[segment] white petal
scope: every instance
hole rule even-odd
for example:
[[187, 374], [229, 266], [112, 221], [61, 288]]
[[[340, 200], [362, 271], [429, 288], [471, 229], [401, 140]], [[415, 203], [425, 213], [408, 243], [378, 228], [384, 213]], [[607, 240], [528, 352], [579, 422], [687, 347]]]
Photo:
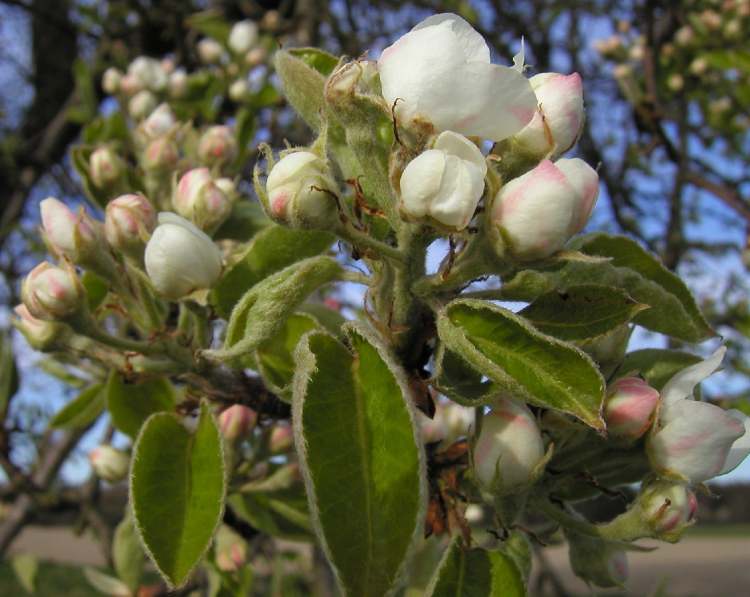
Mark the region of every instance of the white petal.
[[449, 27], [452, 32], [457, 38], [463, 49], [464, 57], [467, 61], [478, 61], [488, 63], [490, 62], [490, 51], [484, 39], [469, 23], [459, 16], [451, 13], [443, 13], [430, 16], [415, 26], [411, 31], [416, 31], [427, 27], [438, 26]]
[[460, 230], [467, 226], [475, 211], [484, 189], [484, 174], [471, 163], [454, 156], [449, 155], [446, 160], [446, 166], [443, 176], [441, 187], [431, 203], [429, 213], [437, 221], [447, 226]]
[[584, 161], [578, 158], [560, 159], [555, 162], [555, 166], [564, 174], [571, 186], [575, 189], [577, 198], [574, 216], [571, 221], [569, 232], [570, 236], [581, 231], [588, 221], [597, 199], [599, 191], [599, 178], [595, 170]]
[[741, 464], [750, 453], [750, 418], [744, 413], [735, 409], [725, 411], [744, 426], [745, 433], [733, 443], [725, 461], [724, 466], [719, 474], [724, 474], [731, 471]]
[[725, 465], [730, 449], [735, 441], [743, 435], [744, 429], [739, 422], [720, 407], [704, 402], [689, 400], [680, 400], [670, 407], [670, 422], [655, 434], [651, 439], [650, 450], [658, 469], [679, 473], [694, 483], [700, 483], [720, 474]]
[[676, 374], [666, 383], [661, 392], [662, 401], [661, 410], [661, 418], [668, 417], [668, 412], [671, 406], [681, 400], [691, 397], [695, 386], [708, 377], [720, 366], [726, 351], [726, 346], [721, 346], [707, 359], [686, 368], [680, 371]]
[[432, 149], [424, 152], [411, 161], [404, 170], [400, 179], [401, 195], [401, 209], [409, 216], [417, 218], [426, 216], [431, 202], [440, 189], [446, 164], [446, 154], [442, 151]]
[[519, 72], [519, 73], [523, 74], [526, 68], [525, 63], [525, 42], [523, 36], [521, 39], [521, 46], [519, 51], [513, 58], [513, 68]]
[[469, 162], [477, 167], [482, 174], [482, 178], [486, 174], [487, 168], [486, 161], [483, 155], [477, 146], [467, 138], [452, 131], [445, 131], [438, 136], [433, 146], [433, 149], [442, 150], [461, 159]]

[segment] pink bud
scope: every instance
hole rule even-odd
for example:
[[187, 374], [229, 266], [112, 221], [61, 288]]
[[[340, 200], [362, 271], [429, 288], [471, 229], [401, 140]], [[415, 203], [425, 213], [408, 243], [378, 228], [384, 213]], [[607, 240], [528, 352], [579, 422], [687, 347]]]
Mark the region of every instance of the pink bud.
[[233, 441], [244, 438], [257, 422], [257, 413], [252, 409], [240, 404], [236, 404], [222, 411], [219, 417], [219, 425], [222, 435], [229, 441]]
[[154, 138], [159, 137], [169, 132], [176, 123], [176, 118], [168, 103], [162, 103], [156, 109], [152, 111], [143, 123], [142, 127], [147, 136]]
[[72, 269], [64, 269], [54, 266], [47, 262], [42, 262], [32, 269], [25, 279], [22, 286], [22, 299], [30, 314], [37, 319], [48, 320], [55, 320], [64, 318], [76, 312], [81, 305], [83, 297], [83, 290], [77, 277]]
[[101, 445], [89, 452], [89, 460], [97, 476], [111, 483], [114, 483], [124, 479], [128, 472], [130, 459], [127, 453], [107, 445]]
[[246, 543], [241, 536], [225, 525], [221, 525], [216, 534], [214, 548], [217, 568], [225, 572], [235, 572], [241, 568], [246, 563], [247, 557], [247, 547]]
[[212, 166], [225, 164], [234, 160], [237, 154], [237, 144], [232, 131], [228, 126], [212, 126], [204, 133], [200, 139], [198, 147], [198, 156], [201, 162]]
[[634, 377], [619, 378], [609, 387], [605, 405], [604, 413], [608, 431], [612, 437], [633, 440], [640, 438], [651, 426], [654, 414], [659, 398], [659, 393], [640, 378]]
[[15, 307], [14, 311], [18, 319], [14, 321], [14, 325], [24, 335], [30, 346], [38, 350], [47, 350], [51, 348], [62, 333], [62, 325], [54, 322], [38, 319], [31, 315], [28, 309], [23, 303]]
[[65, 204], [53, 197], [49, 197], [40, 202], [40, 210], [44, 234], [54, 251], [75, 263], [79, 261], [81, 257], [92, 250], [99, 250], [100, 235], [97, 224], [81, 208], [77, 214], [72, 212]]
[[697, 509], [697, 500], [695, 495], [688, 487], [681, 483], [659, 480], [644, 486], [636, 502], [640, 507], [644, 521], [652, 529], [656, 536], [668, 540], [677, 540], [684, 530], [688, 526], [694, 521]]
[[91, 179], [94, 184], [97, 188], [104, 189], [110, 187], [120, 179], [124, 172], [124, 165], [120, 157], [109, 146], [104, 146], [95, 150], [91, 155], [89, 159], [89, 168]]
[[291, 426], [283, 422], [278, 424], [272, 429], [269, 441], [269, 448], [272, 453], [277, 454], [286, 452], [293, 446], [293, 432]]
[[172, 170], [176, 165], [179, 159], [179, 151], [175, 142], [167, 136], [152, 140], [147, 146], [143, 156], [143, 165], [144, 169], [152, 171], [159, 171]]
[[137, 77], [131, 74], [125, 74], [120, 80], [119, 90], [127, 96], [132, 96], [136, 94], [144, 88], [141, 83]]
[[220, 225], [231, 213], [232, 205], [230, 200], [215, 182], [207, 168], [197, 168], [186, 172], [180, 180], [173, 194], [173, 205], [177, 213], [190, 220], [202, 229], [211, 231]]
[[105, 236], [111, 247], [133, 257], [140, 259], [151, 233], [156, 228], [156, 213], [148, 199], [142, 195], [132, 194], [126, 194], [118, 197], [107, 204], [105, 216]]

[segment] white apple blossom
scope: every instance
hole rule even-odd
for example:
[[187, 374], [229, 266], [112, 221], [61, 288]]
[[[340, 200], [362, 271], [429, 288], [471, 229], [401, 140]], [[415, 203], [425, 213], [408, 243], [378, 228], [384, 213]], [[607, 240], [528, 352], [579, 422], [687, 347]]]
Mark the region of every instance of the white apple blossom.
[[442, 226], [456, 230], [462, 230], [469, 224], [484, 190], [484, 179], [487, 169], [485, 158], [475, 144], [461, 135], [450, 131], [445, 131], [438, 136], [432, 148], [419, 155], [406, 166], [400, 179], [401, 197], [399, 208], [402, 214], [408, 219], [430, 218]]
[[228, 43], [229, 48], [237, 55], [245, 54], [257, 43], [258, 37], [258, 25], [254, 22], [249, 20], [245, 20], [234, 24], [230, 32]]
[[719, 367], [727, 348], [722, 346], [706, 360], [681, 370], [670, 379], [662, 390], [658, 422], [649, 438], [648, 452], [653, 468], [662, 475], [679, 477], [693, 483], [700, 483], [733, 470], [750, 454], [750, 417], [737, 410], [725, 410], [716, 405], [695, 400], [692, 395], [695, 386], [714, 372]]
[[128, 74], [135, 78], [138, 82], [141, 88], [158, 92], [164, 90], [167, 84], [167, 74], [164, 70], [159, 60], [144, 56], [139, 56], [128, 66]]
[[490, 64], [490, 49], [483, 38], [462, 18], [453, 14], [438, 14], [424, 20], [386, 49], [378, 60], [383, 96], [390, 105], [394, 105], [398, 118], [403, 121], [421, 119], [430, 122], [440, 131], [450, 130], [469, 136], [477, 136], [497, 141], [507, 138], [522, 129], [533, 117], [537, 105], [536, 98], [528, 80], [515, 68]]

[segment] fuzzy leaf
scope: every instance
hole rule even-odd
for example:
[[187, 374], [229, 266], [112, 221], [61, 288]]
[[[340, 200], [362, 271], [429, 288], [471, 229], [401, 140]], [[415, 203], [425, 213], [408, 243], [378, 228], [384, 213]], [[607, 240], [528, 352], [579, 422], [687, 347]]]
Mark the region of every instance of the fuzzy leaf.
[[297, 112], [314, 131], [319, 131], [321, 127], [321, 113], [325, 109], [324, 92], [324, 87], [327, 74], [323, 74], [330, 64], [334, 59], [333, 67], [337, 61], [334, 57], [313, 48], [302, 48], [294, 51], [281, 50], [276, 52], [274, 58], [274, 66], [281, 79], [285, 97]]
[[49, 426], [56, 429], [78, 429], [87, 427], [97, 419], [103, 411], [106, 405], [106, 396], [103, 384], [95, 384], [86, 388], [76, 397], [65, 405], [62, 409], [58, 411], [50, 421]]
[[38, 568], [38, 560], [33, 554], [19, 554], [11, 557], [11, 565], [18, 581], [26, 592], [32, 595], [35, 593], [35, 587]]
[[210, 545], [213, 534], [222, 517], [225, 492], [225, 474], [222, 439], [208, 405], [203, 402], [195, 431], [191, 434], [176, 415], [164, 413], [154, 414], [146, 421], [135, 443], [130, 482], [130, 496], [137, 529], [147, 553], [170, 586], [180, 586], [187, 581], [192, 571]]
[[154, 413], [172, 411], [176, 403], [173, 386], [166, 378], [156, 378], [137, 383], [127, 382], [118, 372], [112, 372], [106, 388], [107, 404], [112, 420], [113, 425], [120, 431], [134, 438], [138, 433], [145, 421]]
[[83, 572], [88, 582], [97, 590], [101, 593], [113, 597], [133, 597], [128, 587], [121, 581], [92, 567], [84, 567]]
[[473, 407], [489, 404], [499, 393], [498, 387], [490, 380], [484, 380], [482, 374], [473, 368], [457, 354], [446, 347], [445, 343], [440, 343], [435, 356], [435, 371], [433, 379], [433, 383], [437, 389], [455, 402], [464, 406]]
[[249, 494], [236, 494], [228, 497], [228, 503], [236, 514], [255, 528], [270, 536], [297, 541], [310, 541], [312, 531], [307, 504], [304, 494], [299, 487], [269, 492], [256, 492]]
[[508, 392], [525, 401], [541, 406], [573, 414], [595, 429], [604, 429], [604, 424], [600, 412], [604, 395], [604, 380], [591, 359], [583, 352], [571, 345], [538, 332], [523, 319], [510, 311], [486, 302], [475, 300], [456, 300], [446, 306], [438, 319], [438, 332], [441, 340], [475, 369], [496, 383], [499, 391]]
[[421, 535], [425, 492], [424, 455], [418, 437], [404, 376], [379, 344], [361, 326], [346, 326], [353, 353], [333, 337], [321, 332], [313, 332], [304, 337], [295, 353], [298, 366], [294, 382], [293, 418], [295, 427], [295, 441], [316, 531], [344, 594], [360, 597], [385, 595], [393, 588], [413, 541]]
[[115, 529], [112, 547], [112, 558], [115, 571], [122, 582], [126, 584], [134, 595], [137, 590], [143, 569], [144, 559], [144, 553], [139, 540], [132, 517], [129, 511]]

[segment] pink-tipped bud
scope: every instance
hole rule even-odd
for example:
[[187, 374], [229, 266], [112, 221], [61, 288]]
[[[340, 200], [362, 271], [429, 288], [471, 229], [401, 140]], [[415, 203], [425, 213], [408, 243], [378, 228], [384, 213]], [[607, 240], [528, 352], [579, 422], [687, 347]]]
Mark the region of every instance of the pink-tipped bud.
[[269, 441], [269, 448], [272, 454], [277, 454], [284, 453], [290, 450], [293, 444], [293, 432], [291, 426], [285, 423], [279, 423], [272, 429]]
[[219, 417], [219, 425], [222, 435], [230, 442], [246, 437], [249, 432], [255, 425], [257, 421], [257, 413], [252, 409], [243, 405], [236, 404], [222, 411]]
[[103, 146], [95, 150], [91, 155], [89, 159], [89, 168], [91, 180], [96, 187], [100, 189], [108, 189], [120, 180], [125, 170], [125, 166], [122, 160], [113, 149], [108, 146]]
[[131, 97], [144, 89], [137, 77], [131, 74], [126, 74], [120, 79], [119, 90], [120, 92], [129, 97]]
[[219, 165], [223, 165], [231, 162], [236, 158], [238, 149], [236, 140], [231, 128], [227, 126], [222, 125], [209, 127], [203, 134], [200, 139], [198, 147], [198, 156], [201, 162], [210, 166]]
[[76, 312], [80, 307], [83, 301], [83, 289], [72, 268], [65, 269], [54, 266], [47, 262], [42, 262], [32, 269], [25, 279], [22, 286], [22, 300], [31, 315], [38, 319], [52, 321], [64, 318]]
[[616, 380], [608, 389], [604, 411], [604, 415], [609, 435], [618, 439], [636, 440], [645, 434], [652, 424], [654, 415], [659, 399], [659, 392], [650, 386], [642, 379], [635, 377], [626, 377]]
[[132, 61], [128, 68], [128, 75], [132, 75], [139, 82], [141, 89], [148, 89], [157, 92], [163, 91], [167, 84], [167, 74], [164, 70], [160, 61], [150, 57], [144, 56], [139, 56]]
[[265, 62], [268, 56], [268, 53], [266, 49], [262, 47], [256, 47], [249, 51], [245, 56], [245, 62], [248, 66], [253, 67], [257, 66]]
[[170, 131], [176, 124], [176, 118], [168, 103], [162, 103], [151, 112], [143, 123], [142, 128], [146, 135], [151, 138], [161, 137]]
[[685, 484], [668, 481], [660, 480], [651, 483], [643, 487], [637, 499], [636, 503], [640, 510], [642, 518], [657, 538], [673, 542], [678, 540], [684, 530], [694, 522], [697, 511], [697, 499], [695, 495]]
[[92, 252], [100, 250], [99, 244], [100, 240], [99, 224], [84, 212], [82, 208], [76, 213], [72, 212], [65, 204], [53, 197], [48, 197], [40, 203], [41, 220], [44, 234], [52, 249], [58, 254], [67, 258], [74, 263], [78, 263]]
[[98, 477], [111, 483], [115, 483], [124, 479], [127, 475], [129, 468], [130, 457], [126, 452], [116, 449], [108, 445], [101, 445], [89, 452], [89, 459], [93, 469]]
[[215, 182], [207, 168], [196, 168], [185, 173], [181, 178], [173, 194], [172, 202], [176, 212], [195, 223], [201, 229], [209, 231], [215, 230], [231, 213], [232, 203], [230, 199]]
[[58, 323], [35, 318], [24, 304], [15, 306], [14, 311], [17, 317], [13, 322], [14, 326], [22, 333], [31, 347], [37, 350], [43, 351], [50, 350], [63, 333], [64, 326]]
[[105, 225], [105, 236], [111, 247], [138, 260], [142, 259], [144, 250], [147, 242], [156, 225], [156, 212], [147, 198], [142, 195], [128, 194], [117, 197], [106, 206]]
[[227, 572], [235, 572], [245, 565], [247, 558], [247, 545], [243, 538], [226, 525], [221, 525], [217, 531], [214, 545], [216, 566], [222, 571]]
[[170, 137], [164, 136], [153, 140], [147, 145], [143, 155], [142, 163], [145, 170], [157, 172], [162, 172], [174, 169], [179, 159], [179, 151], [176, 143]]

